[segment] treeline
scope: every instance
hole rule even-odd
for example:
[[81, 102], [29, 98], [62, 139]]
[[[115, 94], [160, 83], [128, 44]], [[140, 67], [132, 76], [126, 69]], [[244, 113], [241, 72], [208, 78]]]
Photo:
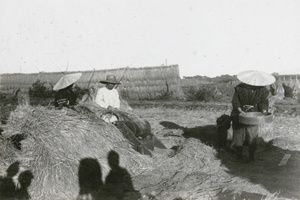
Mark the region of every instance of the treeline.
[[232, 76], [227, 74], [225, 75], [217, 76], [212, 78], [210, 77], [197, 75], [195, 76], [184, 76], [183, 79], [196, 79], [202, 81], [208, 82], [221, 83], [228, 83], [236, 81], [238, 81], [237, 76], [235, 75]]

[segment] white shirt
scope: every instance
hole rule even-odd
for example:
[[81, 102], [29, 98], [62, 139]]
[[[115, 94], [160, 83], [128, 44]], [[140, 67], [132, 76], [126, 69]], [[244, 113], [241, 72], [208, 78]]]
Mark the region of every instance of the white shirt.
[[109, 107], [110, 106], [114, 108], [120, 108], [120, 103], [119, 94], [117, 90], [115, 89], [110, 90], [105, 87], [101, 87], [103, 88], [98, 89], [95, 101], [98, 105], [105, 109]]

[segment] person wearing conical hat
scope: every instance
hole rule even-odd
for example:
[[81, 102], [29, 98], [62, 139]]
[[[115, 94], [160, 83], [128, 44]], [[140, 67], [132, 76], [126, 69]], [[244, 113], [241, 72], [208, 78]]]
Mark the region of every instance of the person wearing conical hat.
[[269, 91], [265, 86], [270, 85], [275, 82], [275, 77], [266, 73], [258, 71], [244, 71], [246, 72], [238, 73], [237, 78], [242, 82], [235, 87], [235, 91], [232, 100], [232, 113], [231, 111], [233, 133], [232, 148], [234, 145], [237, 153], [237, 161], [242, 162], [243, 160], [243, 145], [246, 143], [249, 147], [249, 158], [247, 162], [254, 162], [255, 160], [254, 155], [257, 148], [257, 144], [258, 134], [259, 129], [258, 125], [246, 125], [239, 123], [239, 115], [248, 112], [261, 112], [267, 115], [268, 111], [268, 101]]
[[62, 107], [72, 108], [77, 102], [77, 97], [73, 90], [74, 83], [82, 76], [82, 73], [75, 73], [73, 74], [69, 74], [65, 75], [54, 85], [53, 90], [57, 91], [57, 93], [55, 95], [55, 99], [54, 103], [56, 108], [59, 109], [64, 108]]
[[114, 109], [120, 109], [120, 100], [119, 93], [115, 87], [117, 85], [121, 83], [116, 80], [116, 76], [114, 75], [107, 75], [105, 80], [101, 80], [100, 83], [105, 84], [105, 87], [100, 88], [98, 89], [95, 101], [101, 108], [107, 109], [110, 111]]

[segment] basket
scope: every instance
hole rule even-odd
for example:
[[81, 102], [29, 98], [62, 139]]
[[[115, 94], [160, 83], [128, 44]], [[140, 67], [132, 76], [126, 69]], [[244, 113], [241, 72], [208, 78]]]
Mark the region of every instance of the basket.
[[273, 115], [270, 113], [269, 113], [266, 115], [260, 112], [247, 112], [247, 113], [239, 115], [239, 121], [241, 124], [250, 125], [258, 125], [267, 123], [271, 123], [273, 120]]

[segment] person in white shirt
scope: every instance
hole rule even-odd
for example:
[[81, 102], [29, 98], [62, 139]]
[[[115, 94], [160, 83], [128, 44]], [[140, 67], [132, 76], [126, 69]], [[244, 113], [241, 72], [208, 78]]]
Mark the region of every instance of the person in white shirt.
[[120, 99], [118, 91], [115, 89], [115, 85], [119, 84], [121, 83], [116, 80], [116, 76], [114, 75], [107, 75], [106, 80], [100, 81], [100, 83], [105, 84], [105, 87], [98, 89], [95, 101], [99, 106], [105, 109], [111, 110], [116, 109], [120, 109]]

